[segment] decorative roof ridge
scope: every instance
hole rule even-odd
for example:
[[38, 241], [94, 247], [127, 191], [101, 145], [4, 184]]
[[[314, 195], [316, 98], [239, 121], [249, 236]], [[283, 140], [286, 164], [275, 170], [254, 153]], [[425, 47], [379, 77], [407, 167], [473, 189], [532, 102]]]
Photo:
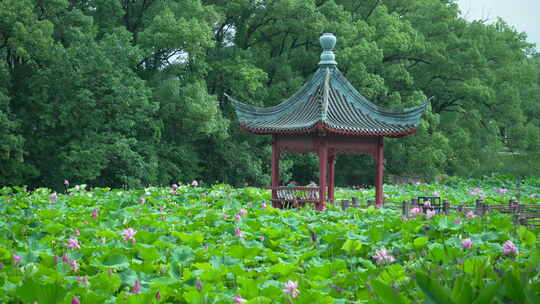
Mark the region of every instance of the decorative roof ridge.
[[224, 93], [224, 94], [231, 102], [236, 109], [237, 105], [240, 110], [255, 112], [258, 114], [270, 114], [273, 112], [288, 109], [298, 104], [299, 101], [302, 101], [302, 97], [311, 96], [316, 90], [319, 86], [322, 78], [321, 73], [321, 69], [317, 69], [317, 70], [311, 79], [307, 82], [297, 91], [290, 97], [286, 99], [275, 105], [268, 107], [261, 107], [248, 104], [239, 101], [229, 95], [230, 94]]
[[226, 93], [223, 94], [231, 103], [237, 112], [237, 114], [242, 113], [241, 118], [239, 115], [239, 119], [256, 119], [256, 116], [278, 116], [282, 113], [290, 110], [301, 105], [308, 97], [313, 95], [320, 86], [323, 78], [322, 72], [322, 68], [319, 67], [311, 79], [307, 82], [289, 98], [273, 106], [267, 107], [260, 107], [244, 103], [237, 100]]
[[330, 70], [328, 66], [324, 69], [326, 70], [324, 83], [323, 86], [323, 97], [321, 107], [321, 117], [320, 121], [322, 122], [326, 122], [327, 118], [330, 90]]
[[422, 113], [430, 102], [431, 98], [427, 99], [424, 103], [404, 109], [396, 110], [389, 109], [379, 106], [368, 100], [354, 88], [337, 67], [336, 66], [332, 83], [337, 90], [342, 92], [340, 94], [348, 95], [346, 99], [354, 105], [358, 109], [371, 118], [380, 121], [387, 121], [391, 120], [391, 123], [399, 125], [417, 125]]

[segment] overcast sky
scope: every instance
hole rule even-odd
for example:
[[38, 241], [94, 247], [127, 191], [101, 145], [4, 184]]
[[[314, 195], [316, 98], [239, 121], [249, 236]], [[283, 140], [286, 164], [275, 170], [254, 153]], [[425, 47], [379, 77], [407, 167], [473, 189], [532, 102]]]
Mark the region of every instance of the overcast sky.
[[471, 21], [481, 19], [491, 22], [495, 21], [498, 16], [521, 32], [525, 32], [528, 36], [527, 40], [536, 44], [536, 49], [540, 51], [540, 0], [456, 0], [464, 18]]

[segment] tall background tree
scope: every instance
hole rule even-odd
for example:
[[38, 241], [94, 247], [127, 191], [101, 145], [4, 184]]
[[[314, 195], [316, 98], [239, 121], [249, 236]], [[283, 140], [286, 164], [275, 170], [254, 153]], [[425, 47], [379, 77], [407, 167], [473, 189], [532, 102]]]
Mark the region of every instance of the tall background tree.
[[[64, 179], [96, 186], [133, 187], [199, 179], [212, 183], [266, 185], [269, 181], [269, 137], [252, 136], [239, 130], [233, 111], [223, 94], [230, 94], [243, 101], [261, 106], [275, 105], [294, 93], [315, 71], [320, 53], [318, 38], [322, 32], [334, 32], [338, 38], [336, 53], [339, 67], [358, 90], [375, 103], [391, 108], [412, 106], [431, 96], [435, 96], [416, 134], [403, 139], [388, 141], [386, 172], [403, 175], [431, 178], [438, 174], [478, 175], [494, 172], [518, 174], [540, 174], [537, 162], [540, 158], [540, 60], [527, 38], [500, 19], [494, 23], [469, 22], [460, 17], [457, 5], [450, 0], [55, 0], [0, 0], [0, 185], [22, 184], [59, 187]], [[338, 159], [337, 184], [356, 184], [371, 182], [370, 157], [344, 157]], [[316, 158], [312, 155], [288, 157], [282, 164], [283, 179], [294, 178], [304, 183], [316, 177]]]

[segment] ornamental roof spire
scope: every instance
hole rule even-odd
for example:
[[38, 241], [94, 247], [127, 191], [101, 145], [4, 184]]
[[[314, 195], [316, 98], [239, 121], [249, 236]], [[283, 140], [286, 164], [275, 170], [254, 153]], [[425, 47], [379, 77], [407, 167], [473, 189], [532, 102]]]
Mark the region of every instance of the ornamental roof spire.
[[333, 51], [334, 48], [336, 43], [336, 37], [331, 33], [324, 33], [319, 39], [322, 49], [323, 47], [323, 51], [320, 57], [321, 61], [320, 59], [319, 65], [337, 65], [337, 62], [335, 60], [335, 55]]

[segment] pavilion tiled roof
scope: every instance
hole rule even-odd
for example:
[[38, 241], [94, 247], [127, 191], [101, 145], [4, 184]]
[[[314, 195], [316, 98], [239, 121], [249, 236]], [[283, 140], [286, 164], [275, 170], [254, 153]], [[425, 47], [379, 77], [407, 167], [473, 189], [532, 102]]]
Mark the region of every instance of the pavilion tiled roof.
[[[228, 96], [234, 107], [242, 129], [258, 134], [295, 133], [309, 133], [321, 130], [341, 134], [375, 136], [399, 137], [414, 133], [428, 102], [413, 107], [400, 110], [388, 110], [374, 104], [361, 95], [347, 80], [336, 66], [332, 51], [333, 43], [331, 47], [326, 47], [321, 58], [320, 66], [311, 80], [306, 83], [303, 87], [287, 100], [275, 106], [263, 108], [241, 103]], [[324, 35], [321, 39], [321, 44], [325, 47], [323, 39]]]

